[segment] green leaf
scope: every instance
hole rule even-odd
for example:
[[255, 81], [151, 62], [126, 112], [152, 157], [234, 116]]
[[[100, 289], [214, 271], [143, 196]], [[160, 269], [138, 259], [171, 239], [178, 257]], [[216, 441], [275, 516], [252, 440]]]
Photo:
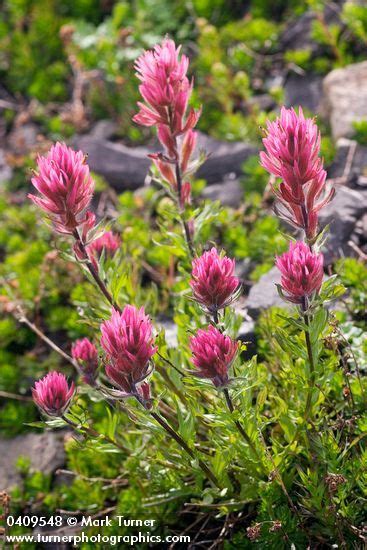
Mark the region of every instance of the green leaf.
[[266, 386], [264, 386], [260, 391], [257, 396], [257, 401], [256, 403], [258, 411], [260, 411], [263, 407], [265, 403], [267, 396], [268, 391]]
[[316, 343], [319, 338], [324, 330], [326, 326], [328, 318], [328, 311], [323, 308], [319, 308], [313, 316], [310, 324], [309, 331], [312, 344]]
[[297, 426], [293, 423], [287, 414], [281, 414], [279, 418], [279, 423], [283, 430], [286, 438], [289, 443], [293, 440], [297, 430]]

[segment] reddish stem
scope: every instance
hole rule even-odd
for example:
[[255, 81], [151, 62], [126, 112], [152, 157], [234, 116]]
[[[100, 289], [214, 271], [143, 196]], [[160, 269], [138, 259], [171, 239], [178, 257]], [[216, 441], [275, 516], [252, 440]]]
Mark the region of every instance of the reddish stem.
[[99, 288], [107, 300], [113, 307], [115, 309], [121, 313], [121, 309], [118, 305], [113, 299], [105, 284], [100, 277], [98, 272], [92, 262], [90, 261], [86, 247], [76, 228], [73, 234], [74, 237], [84, 258], [84, 262], [96, 283]]

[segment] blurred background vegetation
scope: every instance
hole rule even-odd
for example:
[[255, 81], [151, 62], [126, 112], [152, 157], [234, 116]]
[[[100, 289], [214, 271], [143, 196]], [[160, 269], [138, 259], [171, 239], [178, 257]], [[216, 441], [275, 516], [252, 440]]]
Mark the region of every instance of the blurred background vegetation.
[[[68, 117], [57, 112], [52, 116], [43, 107], [48, 104], [71, 101], [75, 92], [81, 96], [88, 121], [106, 117], [118, 120], [121, 136], [133, 142], [143, 141], [146, 136], [130, 122], [138, 94], [132, 63], [143, 48], [149, 48], [167, 34], [182, 44], [192, 60], [191, 70], [195, 77], [195, 102], [205, 104], [205, 113], [200, 122], [200, 128], [211, 135], [228, 140], [258, 138], [258, 126], [264, 123], [264, 110], [268, 111], [284, 101], [283, 89], [276, 76], [280, 69], [306, 71], [323, 75], [332, 69], [364, 58], [367, 41], [367, 14], [362, 2], [345, 1], [338, 17], [325, 17], [325, 2], [321, 0], [185, 0], [135, 0], [130, 2], [102, 0], [4, 0], [0, 25], [0, 78], [7, 92], [37, 101], [36, 115], [49, 134], [69, 136], [78, 129]], [[293, 25], [297, 18], [311, 9], [315, 15], [311, 23], [309, 43], [305, 37], [300, 47], [285, 49], [282, 39], [284, 31]], [[265, 92], [271, 95], [265, 109], [255, 98]], [[10, 120], [13, 112], [5, 114]], [[79, 125], [86, 122], [82, 116]]]

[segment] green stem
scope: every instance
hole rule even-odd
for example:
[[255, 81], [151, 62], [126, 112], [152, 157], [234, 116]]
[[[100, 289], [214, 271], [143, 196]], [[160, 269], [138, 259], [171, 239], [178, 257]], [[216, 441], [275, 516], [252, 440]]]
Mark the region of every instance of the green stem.
[[185, 239], [186, 241], [191, 258], [193, 260], [195, 253], [192, 241], [188, 224], [185, 219], [182, 204], [182, 176], [181, 172], [179, 159], [177, 159], [175, 165], [176, 180], [177, 184], [178, 204], [178, 208], [180, 217], [184, 232]]
[[[178, 443], [181, 447], [192, 459], [196, 460], [197, 458], [194, 452], [188, 445], [184, 439], [160, 416], [154, 412], [149, 413], [171, 437]], [[221, 489], [219, 482], [215, 475], [205, 463], [200, 459], [198, 459], [198, 463], [201, 469], [209, 480], [217, 487]]]
[[315, 367], [312, 346], [309, 329], [309, 317], [306, 312], [306, 304], [303, 304], [303, 314], [305, 323], [308, 329], [304, 331], [305, 335], [306, 345], [309, 362], [310, 374], [308, 390], [305, 409], [304, 415], [304, 419], [306, 424], [311, 414], [313, 392], [315, 384]]
[[130, 454], [130, 450], [126, 447], [119, 443], [115, 441], [107, 435], [99, 433], [94, 429], [88, 426], [80, 426], [67, 418], [65, 415], [62, 415], [63, 420], [70, 426], [75, 430], [79, 429], [85, 432], [91, 436], [91, 437], [100, 438], [102, 437], [103, 440], [113, 445], [121, 451], [127, 454]]

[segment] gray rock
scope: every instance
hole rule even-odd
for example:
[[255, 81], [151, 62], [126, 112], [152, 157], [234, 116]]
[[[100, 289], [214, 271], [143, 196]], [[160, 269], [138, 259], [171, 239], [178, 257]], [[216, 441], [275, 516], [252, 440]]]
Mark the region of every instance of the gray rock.
[[41, 471], [46, 474], [52, 473], [58, 468], [62, 467], [65, 462], [65, 456], [63, 440], [65, 432], [58, 432], [48, 431], [41, 434], [32, 433], [18, 436], [12, 439], [6, 439], [0, 440], [0, 490], [7, 490], [13, 486], [18, 484], [21, 480], [16, 468], [17, 459], [22, 456], [30, 458], [30, 466], [33, 471]]
[[174, 348], [177, 347], [178, 341], [178, 328], [177, 326], [172, 319], [166, 318], [158, 320], [158, 323], [159, 327], [164, 329], [165, 333], [165, 337], [168, 347]]
[[238, 277], [243, 281], [247, 280], [251, 272], [254, 268], [255, 267], [254, 262], [248, 257], [244, 259], [239, 261], [236, 261], [235, 274]]
[[287, 78], [285, 84], [285, 103], [287, 107], [296, 107], [301, 106], [308, 109], [313, 113], [319, 114], [322, 110], [322, 82], [323, 80], [321, 76], [309, 74], [302, 75], [292, 72]]
[[367, 213], [365, 213], [362, 217], [357, 223], [355, 229], [355, 233], [360, 241], [367, 242]]
[[88, 163], [92, 171], [104, 177], [116, 190], [121, 191], [128, 189], [136, 189], [144, 184], [145, 179], [148, 173], [151, 162], [147, 156], [150, 151], [144, 147], [129, 148], [122, 144], [118, 143], [114, 143], [105, 139], [101, 139], [89, 134], [77, 137], [74, 141], [74, 145], [88, 155]]
[[253, 319], [249, 318], [243, 322], [240, 327], [238, 336], [237, 337], [240, 341], [246, 344], [247, 348], [243, 353], [244, 359], [247, 360], [251, 358], [256, 352], [256, 342], [255, 327], [255, 323]]
[[214, 139], [199, 132], [198, 145], [198, 149], [202, 149], [208, 153], [209, 157], [198, 171], [197, 176], [204, 179], [210, 184], [218, 183], [227, 177], [229, 174], [238, 175], [242, 174], [242, 165], [244, 161], [251, 156], [258, 154], [258, 149], [249, 143], [237, 142], [226, 142]]
[[276, 287], [276, 283], [280, 283], [280, 271], [274, 266], [270, 271], [262, 276], [257, 283], [254, 284], [250, 290], [246, 304], [247, 309], [250, 316], [255, 319], [259, 316], [260, 312], [273, 306], [279, 306], [277, 307], [287, 308], [288, 304], [280, 298]]
[[349, 152], [351, 148], [356, 146], [356, 142], [352, 140], [344, 138], [340, 138], [337, 142], [337, 148], [336, 153], [330, 166], [327, 167], [327, 175], [329, 179], [334, 178], [339, 178], [343, 176], [345, 171]]
[[232, 207], [234, 208], [239, 206], [243, 202], [244, 194], [244, 190], [241, 184], [237, 178], [232, 180], [228, 179], [220, 183], [215, 184], [205, 187], [202, 193], [202, 197], [205, 199], [209, 199], [213, 201], [219, 200], [223, 205]]
[[[337, 143], [337, 152], [331, 165], [327, 167], [328, 178], [345, 178], [345, 180], [341, 182], [345, 185], [355, 187], [365, 187], [365, 174], [367, 174], [367, 146], [363, 146], [352, 140], [345, 138], [340, 138]], [[349, 158], [351, 154], [353, 154], [351, 164]]]
[[311, 32], [312, 24], [315, 19], [315, 13], [311, 11], [307, 11], [294, 21], [290, 21], [280, 38], [280, 48], [282, 51], [289, 50], [298, 50], [309, 49], [315, 54], [318, 50], [318, 44], [311, 39]]
[[[293, 21], [291, 19], [280, 37], [279, 43], [281, 51], [290, 50], [300, 50], [309, 49], [314, 56], [324, 51], [325, 47], [314, 40], [312, 36], [312, 31], [313, 23], [316, 19], [316, 12], [309, 10]], [[345, 0], [336, 0], [333, 2], [325, 2], [324, 13], [324, 19], [328, 24], [333, 23], [340, 22], [340, 11]]]
[[320, 213], [320, 225], [323, 226], [330, 223], [330, 232], [328, 240], [326, 244], [325, 262], [330, 263], [336, 258], [343, 254], [350, 254], [351, 252], [348, 241], [358, 221], [366, 211], [367, 197], [367, 190], [358, 190], [351, 189], [345, 186], [341, 186], [336, 188], [336, 195], [333, 200]]
[[276, 103], [273, 97], [269, 94], [263, 93], [265, 94], [260, 94], [252, 96], [252, 97], [247, 99], [247, 104], [251, 106], [255, 107], [262, 111], [269, 111], [276, 107]]
[[326, 105], [329, 112], [332, 132], [334, 138], [347, 137], [351, 137], [354, 133], [353, 122], [362, 120], [367, 118], [367, 61], [366, 61], [331, 71], [325, 78], [323, 83]]
[[4, 152], [0, 148], [0, 185], [5, 182], [11, 179], [12, 175], [12, 168], [7, 164]]
[[248, 318], [248, 320], [244, 320], [240, 327], [238, 335], [238, 339], [244, 342], [248, 341], [252, 336], [254, 334], [255, 326], [255, 322], [252, 318]]
[[[88, 155], [88, 162], [92, 170], [104, 177], [109, 183], [119, 191], [127, 189], [136, 189], [144, 184], [151, 164], [148, 154], [156, 151], [157, 149], [142, 147], [130, 148], [120, 143], [116, 143], [97, 137], [92, 134], [77, 136], [72, 144]], [[241, 174], [243, 162], [250, 156], [256, 154], [257, 150], [251, 145], [240, 142], [230, 143], [219, 141], [199, 133], [198, 148], [203, 149], [210, 155], [197, 174], [198, 177], [206, 179], [208, 183], [217, 183], [230, 173], [237, 175]]]
[[94, 138], [102, 140], [107, 140], [112, 138], [116, 133], [118, 129], [117, 123], [111, 120], [107, 119], [108, 120], [101, 120], [97, 122], [92, 129], [89, 135], [90, 135]]
[[354, 233], [352, 234], [351, 238], [355, 243], [360, 251], [367, 257], [367, 212], [357, 223], [355, 227]]

